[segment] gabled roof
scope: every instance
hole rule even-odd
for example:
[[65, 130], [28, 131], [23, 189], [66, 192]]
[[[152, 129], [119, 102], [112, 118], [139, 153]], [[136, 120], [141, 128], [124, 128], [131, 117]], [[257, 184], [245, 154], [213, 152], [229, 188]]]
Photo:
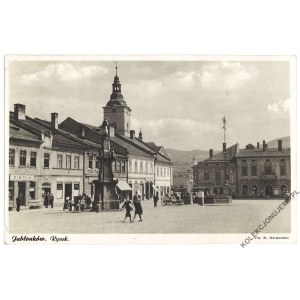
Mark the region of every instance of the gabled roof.
[[9, 133], [10, 140], [11, 139], [17, 139], [30, 141], [42, 143], [42, 141], [39, 136], [35, 134], [16, 125], [10, 122]]
[[10, 111], [10, 122], [15, 125], [36, 135], [40, 136], [41, 132], [42, 133], [46, 134], [44, 135], [50, 137], [50, 135], [52, 135], [53, 141], [53, 145], [61, 145], [61, 144], [74, 147], [84, 147], [83, 143], [72, 138], [63, 133], [58, 130], [53, 130], [53, 128], [51, 128], [50, 122], [45, 121], [38, 119], [33, 119], [27, 116], [26, 115], [25, 120], [18, 120], [14, 118], [14, 114]]
[[[226, 160], [229, 161], [233, 159], [236, 155], [238, 150], [238, 144], [236, 144], [226, 149]], [[224, 155], [223, 152], [220, 152], [215, 155], [204, 160], [205, 162], [214, 161], [225, 161]]]

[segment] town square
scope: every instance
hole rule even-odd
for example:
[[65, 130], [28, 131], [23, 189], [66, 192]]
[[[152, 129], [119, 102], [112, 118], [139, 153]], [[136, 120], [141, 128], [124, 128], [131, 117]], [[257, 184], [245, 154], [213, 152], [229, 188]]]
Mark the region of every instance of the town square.
[[[9, 233], [111, 234], [115, 233], [138, 234], [238, 234], [251, 232], [283, 202], [290, 199], [292, 173], [289, 128], [289, 82], [283, 74], [288, 75], [290, 61], [195, 61], [91, 61], [87, 60], [59, 61], [45, 60], [29, 61], [25, 58], [13, 63], [8, 59], [10, 85], [9, 140], [9, 171], [7, 208], [9, 220]], [[264, 233], [291, 234], [291, 208], [288, 204], [265, 229]], [[258, 91], [265, 95], [264, 110], [256, 112], [251, 105], [259, 103], [256, 97]], [[273, 123], [267, 122], [263, 118], [280, 119], [282, 124], [274, 132]], [[266, 78], [271, 95], [261, 83], [261, 78]], [[197, 100], [184, 101], [197, 91]], [[44, 98], [49, 100], [41, 106]], [[233, 113], [239, 106], [240, 112]]]

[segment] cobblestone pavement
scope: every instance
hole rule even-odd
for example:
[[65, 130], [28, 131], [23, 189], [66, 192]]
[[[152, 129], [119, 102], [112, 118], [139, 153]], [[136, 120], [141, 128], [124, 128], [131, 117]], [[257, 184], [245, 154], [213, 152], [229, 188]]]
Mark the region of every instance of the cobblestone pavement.
[[[270, 215], [278, 206], [283, 200], [235, 200], [230, 204], [201, 206], [196, 204], [177, 206], [163, 206], [159, 205], [154, 209], [152, 201], [146, 200], [142, 202], [144, 214], [143, 215], [143, 222], [138, 222], [138, 216], [134, 223], [122, 222], [125, 215], [125, 210], [112, 212], [86, 212], [76, 213], [62, 210], [62, 208], [45, 208], [30, 210], [22, 210], [18, 213], [15, 211], [9, 212], [9, 233], [23, 233], [47, 233], [70, 234], [75, 233], [79, 234], [84, 233], [128, 233], [132, 234], [141, 233], [250, 233]], [[291, 229], [290, 221], [291, 215], [290, 203], [286, 208], [277, 215], [268, 225], [264, 230], [264, 233], [289, 233]]]

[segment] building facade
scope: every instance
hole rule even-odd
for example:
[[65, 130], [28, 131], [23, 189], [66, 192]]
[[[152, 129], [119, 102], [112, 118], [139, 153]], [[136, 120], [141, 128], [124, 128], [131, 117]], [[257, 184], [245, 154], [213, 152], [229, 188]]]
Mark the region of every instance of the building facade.
[[[285, 193], [291, 189], [291, 176], [290, 153], [290, 148], [284, 148], [282, 140], [278, 140], [278, 148], [269, 148], [264, 140], [261, 148], [258, 142], [256, 147], [249, 143], [244, 149], [239, 149], [238, 144], [234, 145], [227, 149], [226, 178], [228, 184], [229, 194], [236, 197], [248, 198], [284, 196]], [[197, 164], [193, 167], [194, 183], [194, 190], [204, 190], [211, 194], [219, 195], [224, 193], [225, 185], [225, 162], [223, 153], [219, 153], [214, 156], [211, 148], [209, 158]]]

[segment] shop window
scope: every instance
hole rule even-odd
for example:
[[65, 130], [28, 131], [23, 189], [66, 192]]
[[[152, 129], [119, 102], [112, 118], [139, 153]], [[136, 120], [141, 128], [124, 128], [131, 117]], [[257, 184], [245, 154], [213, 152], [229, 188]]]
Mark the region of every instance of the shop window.
[[56, 196], [58, 199], [62, 199], [63, 197], [63, 184], [61, 183], [57, 183], [57, 187], [56, 189], [57, 191]]
[[79, 169], [79, 156], [75, 156], [74, 159], [74, 169]]
[[31, 152], [30, 155], [30, 166], [32, 167], [36, 167], [36, 164], [37, 152]]
[[32, 200], [35, 200], [35, 182], [31, 181], [30, 183], [30, 187], [29, 191], [30, 197]]
[[48, 153], [44, 153], [44, 168], [49, 168], [50, 158], [50, 154]]
[[9, 164], [10, 166], [14, 166], [15, 164], [15, 150], [13, 149], [9, 149]]
[[26, 166], [26, 151], [24, 150], [20, 150], [20, 166]]
[[93, 169], [93, 157], [91, 154], [89, 157], [89, 166], [88, 164], [89, 169]]
[[9, 181], [9, 201], [13, 201], [14, 199], [14, 183], [13, 181]]
[[57, 157], [57, 166], [58, 168], [62, 168], [63, 166], [63, 156], [60, 154], [58, 154]]
[[66, 155], [66, 167], [67, 169], [71, 169], [71, 155]]
[[121, 172], [124, 173], [125, 173], [125, 163], [123, 160], [121, 163]]

